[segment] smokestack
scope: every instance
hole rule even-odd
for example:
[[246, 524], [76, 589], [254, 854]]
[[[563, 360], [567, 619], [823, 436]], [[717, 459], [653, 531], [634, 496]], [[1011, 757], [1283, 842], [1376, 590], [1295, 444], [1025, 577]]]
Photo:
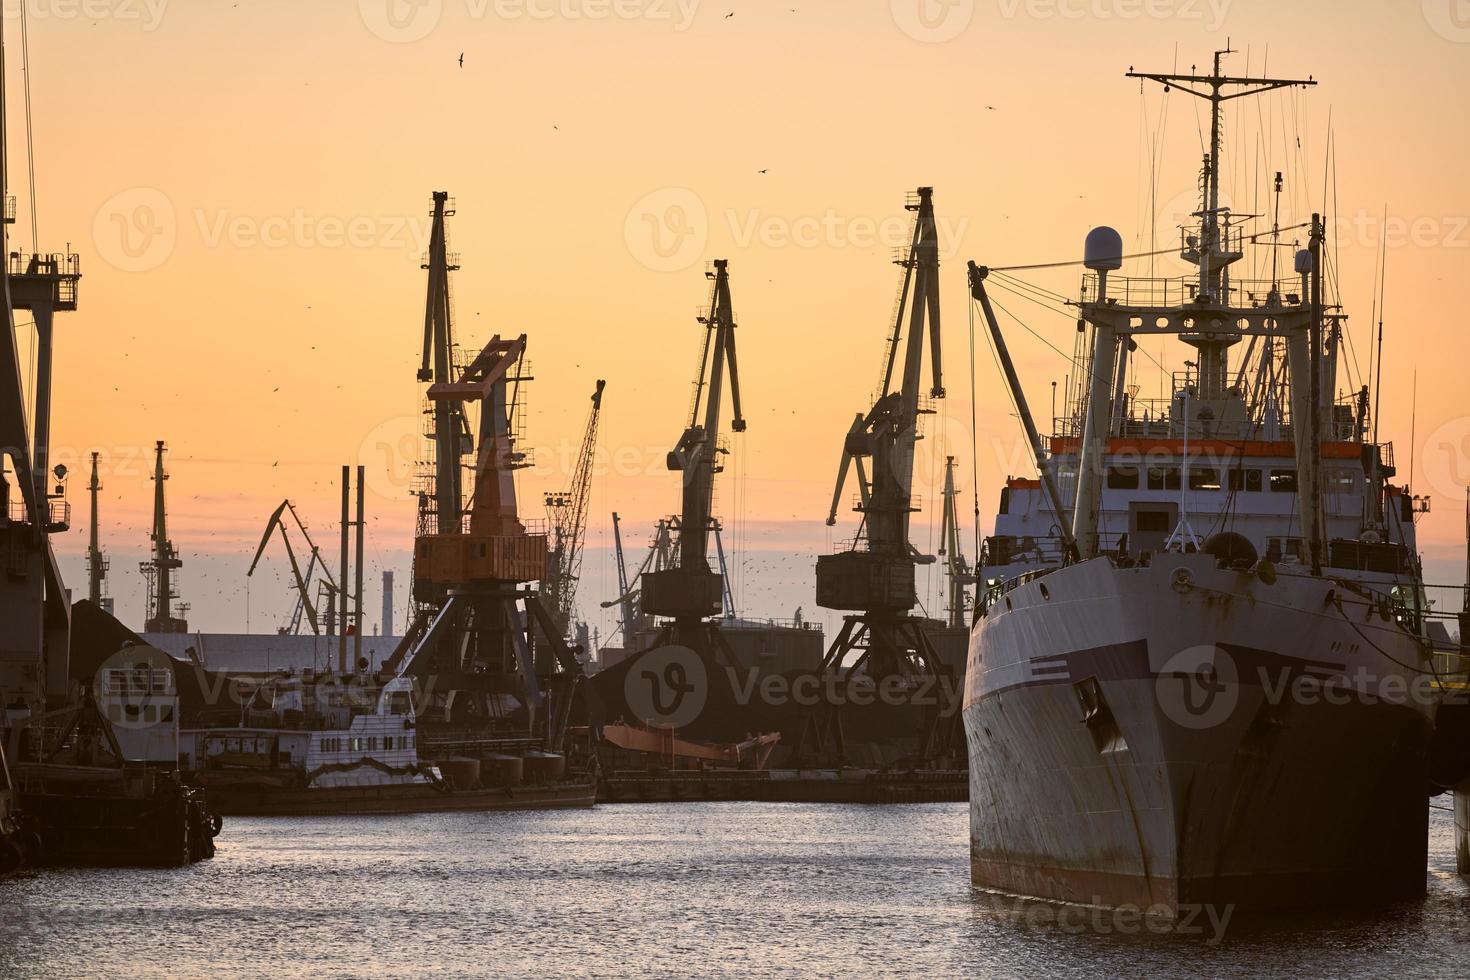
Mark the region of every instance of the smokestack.
[[348, 669], [348, 648], [347, 635], [349, 627], [349, 594], [348, 579], [350, 504], [349, 489], [350, 467], [344, 464], [342, 471], [340, 540], [340, 573], [338, 579], [338, 611], [339, 621], [338, 672], [345, 674]]
[[393, 636], [394, 574], [390, 569], [382, 573], [382, 595], [381, 632], [384, 636]]
[[365, 467], [360, 464], [356, 470], [356, 508], [355, 607], [354, 666], [362, 660], [362, 635], [364, 631], [363, 604], [364, 587], [363, 582], [364, 547], [364, 492], [363, 483]]

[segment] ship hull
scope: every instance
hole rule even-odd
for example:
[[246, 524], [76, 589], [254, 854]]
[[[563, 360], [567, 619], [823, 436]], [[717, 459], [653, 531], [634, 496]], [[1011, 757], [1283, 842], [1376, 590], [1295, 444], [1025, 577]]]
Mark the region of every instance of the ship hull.
[[1428, 753], [1433, 701], [1420, 677], [1417, 646], [1405, 631], [1375, 615], [1371, 622], [1326, 579], [1284, 575], [1269, 586], [1250, 573], [1218, 569], [1207, 556], [1161, 556], [1151, 568], [1117, 569], [1106, 558], [1071, 566], [1011, 589], [977, 625], [972, 638], [964, 712], [971, 769], [972, 882], [979, 887], [1054, 900], [1176, 914], [1200, 906], [1271, 908], [1401, 900], [1423, 894], [1426, 881]]

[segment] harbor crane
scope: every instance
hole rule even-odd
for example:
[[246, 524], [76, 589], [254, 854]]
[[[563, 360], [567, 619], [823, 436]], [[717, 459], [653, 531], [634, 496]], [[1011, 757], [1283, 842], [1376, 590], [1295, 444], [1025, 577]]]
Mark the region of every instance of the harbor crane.
[[[253, 575], [273, 534], [277, 531], [287, 556], [297, 597], [288, 625], [278, 628], [278, 633], [285, 635], [300, 635], [303, 619], [315, 635], [336, 635], [335, 613], [338, 588], [321, 553], [292, 503], [287, 499], [282, 502], [271, 515], [247, 574], [247, 579]], [[309, 556], [304, 572], [291, 542], [289, 528], [284, 516], [288, 513], [305, 542]], [[319, 569], [321, 577], [318, 582], [319, 598], [317, 604], [311, 600], [311, 584]], [[325, 617], [319, 616], [319, 609], [325, 609]]]
[[614, 511], [612, 515], [619, 594], [616, 599], [600, 603], [603, 609], [618, 605], [620, 634], [624, 650], [633, 651], [637, 634], [649, 625], [638, 604], [641, 590], [636, 582], [651, 565], [657, 569], [672, 566], [673, 545], [668, 532], [668, 521], [660, 520], [649, 552], [630, 583], [622, 544], [620, 515]]
[[[905, 205], [915, 216], [910, 247], [896, 262], [903, 271], [880, 389], [873, 407], [855, 417], [845, 437], [827, 525], [835, 524], [849, 470], [856, 470], [858, 496], [853, 510], [862, 515], [858, 531], [847, 550], [817, 557], [816, 598], [821, 607], [849, 612], [823, 661], [823, 674], [842, 676], [865, 674], [877, 683], [896, 676], [910, 690], [953, 690], [933, 681], [948, 673], [914, 608], [917, 602], [915, 565], [935, 560], [918, 552], [909, 539], [910, 516], [918, 510], [913, 493], [914, 459], [922, 416], [933, 413], [930, 400], [944, 397], [941, 364], [938, 240], [931, 187], [919, 187]], [[804, 722], [799, 752], [813, 747], [818, 754], [842, 761], [845, 757], [842, 711], [838, 705], [820, 703]], [[953, 747], [956, 713], [937, 705], [926, 711], [919, 753], [925, 760], [941, 757]], [[922, 383], [926, 336], [930, 347], [930, 382], [926, 390]]]
[[[0, 623], [5, 623], [5, 649], [0, 651], [0, 703], [42, 706], [65, 703], [71, 692], [69, 672], [71, 610], [67, 590], [49, 537], [70, 528], [70, 506], [64, 495], [65, 465], [50, 463], [51, 421], [55, 314], [78, 309], [79, 259], [75, 252], [33, 253], [10, 248], [0, 267], [5, 283], [5, 337], [0, 339], [0, 533], [8, 542], [7, 573], [0, 577]], [[18, 309], [30, 312], [36, 336], [29, 371], [19, 358], [14, 313]], [[29, 376], [34, 378], [29, 401], [19, 379]], [[0, 144], [0, 185], [5, 181], [4, 147]], [[13, 210], [2, 209], [4, 226], [15, 222]]]
[[968, 589], [977, 582], [977, 574], [965, 557], [961, 545], [956, 491], [954, 478], [955, 460], [953, 456], [947, 456], [945, 469], [944, 502], [939, 555], [944, 558], [948, 584], [948, 625], [956, 630], [968, 627], [967, 611], [974, 609], [973, 597]]
[[708, 310], [697, 319], [706, 328], [688, 423], [673, 450], [667, 456], [667, 468], [682, 475], [682, 512], [670, 519], [669, 530], [675, 542], [676, 554], [674, 567], [642, 572], [640, 578], [642, 613], [668, 618], [654, 645], [680, 644], [703, 654], [713, 654], [719, 648], [733, 665], [738, 659], [713, 622], [726, 606], [726, 576], [711, 570], [708, 553], [709, 539], [717, 524], [712, 515], [715, 476], [724, 469], [719, 458], [728, 451], [720, 445], [721, 414], [727, 370], [732, 414], [731, 429], [738, 434], [746, 429], [740, 397], [735, 338], [735, 321], [729, 283], [728, 260], [716, 259], [707, 275], [713, 284]]
[[[428, 382], [432, 479], [418, 486], [419, 514], [413, 561], [413, 590], [418, 609], [416, 620], [384, 669], [413, 677], [434, 677], [435, 686], [419, 716], [433, 723], [472, 724], [510, 730], [503, 696], [516, 697], [527, 708], [528, 726], [522, 733], [547, 732], [547, 745], [555, 752], [563, 742], [575, 691], [583, 678], [582, 669], [532, 584], [548, 575], [548, 535], [531, 530], [519, 517], [514, 473], [530, 463], [515, 446], [521, 384], [532, 379], [525, 371], [526, 335], [493, 338], [463, 367], [454, 364], [449, 272], [459, 267], [447, 248], [446, 218], [454, 213], [446, 192], [434, 192], [430, 247], [421, 381]], [[544, 678], [536, 667], [537, 629], [552, 654]], [[461, 465], [466, 456], [473, 459], [472, 481], [466, 491]], [[470, 433], [470, 407], [479, 404], [473, 437]]]
[[168, 475], [164, 468], [165, 441], [157, 440], [155, 449], [154, 490], [154, 513], [152, 531], [150, 537], [153, 547], [153, 557], [138, 566], [147, 580], [146, 618], [144, 632], [180, 634], [188, 632], [186, 603], [179, 605], [176, 617], [174, 602], [178, 597], [175, 587], [176, 580], [173, 573], [181, 568], [183, 564], [174, 545], [168, 537], [165, 485]]
[[[603, 609], [619, 606], [619, 629], [625, 650], [634, 650], [638, 633], [649, 629], [649, 620], [639, 606], [642, 576], [649, 571], [657, 572], [675, 567], [678, 548], [671, 531], [676, 522], [674, 518], [659, 519], [648, 552], [630, 582], [621, 541], [621, 519], [615, 511], [613, 516], [615, 555], [618, 576], [619, 594], [617, 598], [601, 603]], [[737, 614], [726, 565], [722, 539], [722, 523], [716, 519], [712, 526], [722, 582], [722, 594], [724, 603], [723, 620], [734, 620]]]
[[540, 596], [562, 636], [571, 637], [576, 595], [582, 562], [589, 500], [605, 381], [598, 380], [591, 399], [592, 404], [573, 471], [570, 489], [545, 494], [545, 504], [550, 518], [551, 544], [547, 576], [541, 583]]

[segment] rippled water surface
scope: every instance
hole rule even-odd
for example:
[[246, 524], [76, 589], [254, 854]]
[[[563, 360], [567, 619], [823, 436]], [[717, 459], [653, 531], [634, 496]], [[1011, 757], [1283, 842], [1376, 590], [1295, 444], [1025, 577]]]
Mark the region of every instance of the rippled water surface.
[[103, 976], [439, 977], [545, 973], [599, 976], [899, 974], [1072, 977], [1219, 974], [1316, 976], [1464, 976], [1470, 953], [1470, 888], [1455, 875], [1449, 813], [1433, 810], [1428, 899], [1369, 915], [1330, 914], [1227, 923], [1222, 938], [1208, 920], [1192, 935], [1158, 935], [1129, 920], [1110, 922], [1079, 909], [1058, 921], [1059, 910], [973, 895], [967, 882], [967, 809], [955, 804], [888, 807], [718, 804], [606, 806], [579, 812], [454, 814], [380, 818], [238, 819], [228, 820], [216, 859], [183, 870], [46, 871], [0, 882], [0, 977]]

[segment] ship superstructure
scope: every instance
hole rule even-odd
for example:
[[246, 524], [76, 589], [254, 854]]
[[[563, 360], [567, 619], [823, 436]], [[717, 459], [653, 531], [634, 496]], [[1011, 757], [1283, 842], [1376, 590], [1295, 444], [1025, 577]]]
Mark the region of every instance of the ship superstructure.
[[[964, 706], [971, 770], [973, 882], [979, 886], [1082, 903], [1179, 909], [1205, 903], [1269, 906], [1404, 897], [1424, 890], [1427, 767], [1434, 703], [1424, 624], [1427, 611], [1414, 533], [1415, 500], [1395, 484], [1392, 446], [1373, 437], [1367, 387], [1337, 395], [1345, 313], [1325, 294], [1323, 218], [1247, 234], [1248, 220], [1220, 203], [1221, 110], [1225, 101], [1313, 81], [1230, 76], [1221, 69], [1223, 51], [1209, 74], [1128, 73], [1200, 97], [1211, 105], [1211, 145], [1203, 165], [1197, 225], [1181, 230], [1180, 254], [1198, 273], [1178, 279], [1121, 279], [1122, 237], [1105, 227], [1088, 234], [1078, 312], [1085, 356], [1055, 432], [1043, 441], [1021, 390], [987, 291], [990, 270], [971, 263], [971, 293], [987, 323], [1036, 459], [1037, 479], [1008, 479], [979, 568], [984, 587], [971, 640]], [[1145, 401], [1128, 381], [1130, 355], [1161, 337], [1174, 337], [1194, 350], [1161, 402]], [[1288, 272], [1260, 282], [1237, 277], [1233, 269], [1252, 247], [1280, 248], [1282, 232], [1306, 233]]]

